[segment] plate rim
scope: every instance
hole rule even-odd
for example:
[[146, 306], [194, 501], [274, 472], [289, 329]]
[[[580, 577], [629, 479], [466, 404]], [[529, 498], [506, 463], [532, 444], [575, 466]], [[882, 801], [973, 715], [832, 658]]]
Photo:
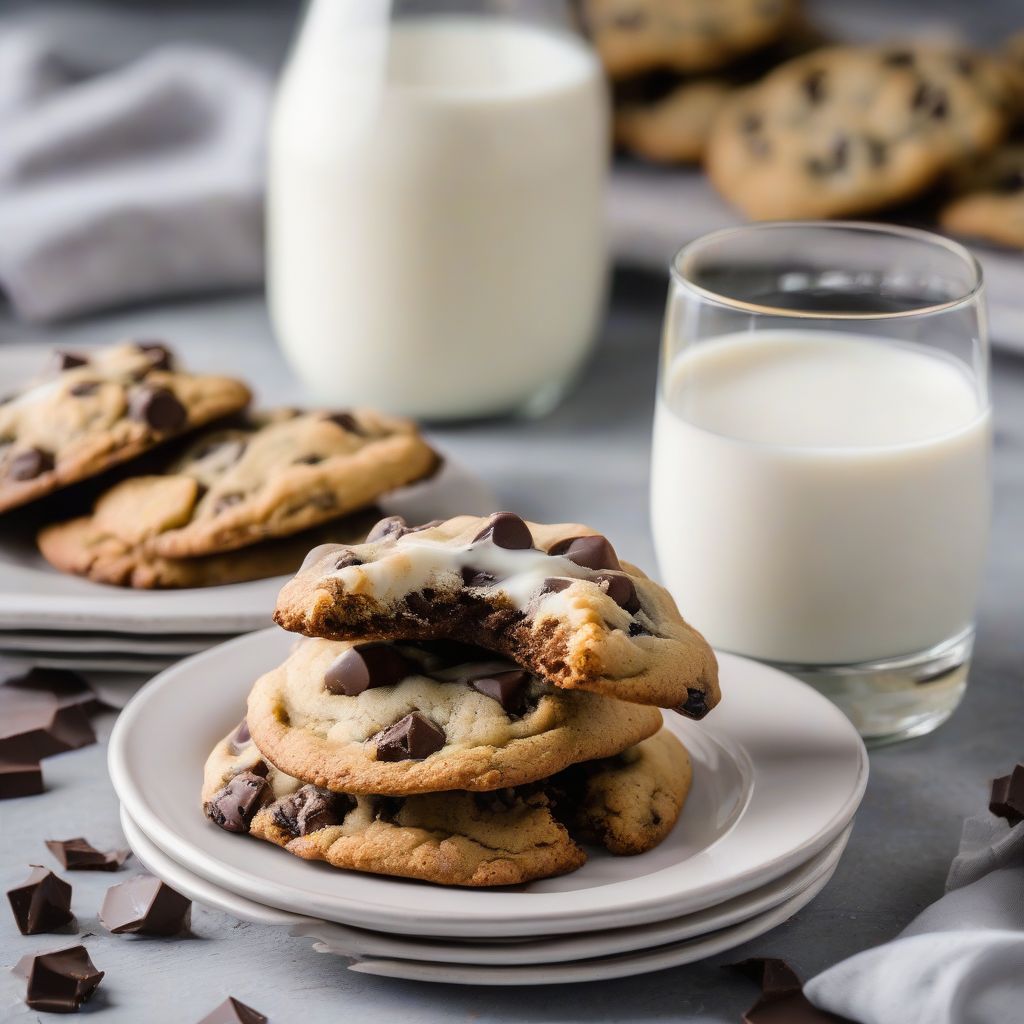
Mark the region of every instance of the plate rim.
[[[745, 666], [747, 672], [768, 673], [816, 704], [822, 714], [830, 716], [857, 756], [856, 773], [844, 800], [823, 826], [766, 863], [754, 864], [721, 880], [704, 884], [671, 901], [661, 892], [621, 903], [610, 910], [606, 905], [574, 906], [587, 898], [575, 895], [592, 889], [546, 894], [543, 909], [533, 902], [528, 916], [522, 911], [509, 912], [509, 904], [488, 898], [489, 893], [476, 891], [476, 904], [488, 904], [487, 923], [507, 934], [554, 934], [586, 926], [592, 929], [622, 927], [696, 911], [766, 884], [817, 854], [850, 823], [863, 795], [868, 773], [867, 753], [854, 728], [836, 707], [799, 680], [770, 667], [732, 655], [722, 655], [724, 663]], [[197, 848], [164, 823], [144, 798], [127, 756], [128, 737], [137, 719], [184, 673], [202, 673], [207, 663], [231, 658], [238, 646], [266, 644], [270, 653], [290, 635], [275, 627], [240, 637], [183, 660], [158, 675], [139, 691], [120, 715], [110, 739], [107, 764], [117, 795], [141, 829], [174, 859], [209, 881], [269, 906], [302, 912], [307, 893], [289, 890], [282, 883], [268, 887], [266, 879], [247, 879], [243, 873]], [[403, 927], [408, 933], [472, 937], [480, 932], [482, 910], [470, 916], [446, 906], [425, 911], [422, 904], [413, 914], [408, 906], [361, 896], [331, 894], [328, 907], [321, 892], [317, 916], [378, 930], [383, 926]], [[734, 826], [715, 845], [733, 833]], [[657, 871], [641, 877], [652, 878]]]

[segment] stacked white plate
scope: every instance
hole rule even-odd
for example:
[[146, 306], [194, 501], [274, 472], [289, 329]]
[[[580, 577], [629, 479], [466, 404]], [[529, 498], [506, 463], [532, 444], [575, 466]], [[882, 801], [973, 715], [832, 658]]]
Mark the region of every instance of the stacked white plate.
[[317, 950], [346, 957], [353, 971], [415, 980], [491, 985], [531, 985], [628, 976], [691, 962], [747, 942], [788, 919], [818, 894], [836, 869], [866, 785], [868, 760], [861, 740], [840, 711], [798, 680], [742, 658], [721, 655], [723, 703], [701, 724], [668, 713], [665, 724], [688, 746], [695, 766], [692, 792], [677, 827], [658, 848], [642, 856], [617, 858], [594, 849], [586, 866], [572, 874], [503, 890], [465, 890], [340, 870], [301, 860], [269, 844], [220, 831], [203, 817], [198, 803], [203, 764], [214, 744], [240, 719], [253, 679], [282, 660], [294, 638], [273, 628], [241, 637], [178, 663], [148, 684], [121, 714], [111, 739], [109, 764], [127, 838], [142, 863], [190, 898], [240, 917], [310, 936]]
[[[190, 590], [141, 591], [104, 585], [57, 571], [38, 552], [33, 535], [38, 525], [26, 510], [6, 518], [0, 534], [0, 658], [5, 664], [152, 675], [181, 658], [206, 649], [236, 635], [266, 627], [285, 577]], [[385, 514], [400, 514], [415, 523], [464, 513], [487, 514], [495, 509], [494, 495], [478, 478], [448, 460], [431, 480], [395, 491], [378, 502]], [[37, 344], [0, 346], [0, 374], [5, 390], [40, 373], [50, 356], [49, 350]]]

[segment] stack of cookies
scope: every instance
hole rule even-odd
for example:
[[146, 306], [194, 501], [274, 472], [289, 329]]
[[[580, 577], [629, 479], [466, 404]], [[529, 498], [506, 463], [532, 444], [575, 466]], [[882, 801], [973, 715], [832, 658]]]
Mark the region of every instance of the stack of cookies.
[[699, 719], [719, 702], [716, 660], [706, 641], [683, 620], [668, 592], [618, 557], [608, 540], [584, 526], [530, 524], [510, 512], [483, 518], [465, 516], [412, 528], [394, 516], [377, 524], [362, 545], [327, 544], [310, 552], [299, 574], [281, 591], [275, 617], [284, 628], [304, 634], [284, 663], [254, 682], [243, 723], [217, 745], [206, 765], [202, 801], [207, 818], [223, 829], [273, 842], [299, 857], [350, 869], [463, 886], [507, 885], [573, 871], [587, 860], [582, 844], [595, 843], [616, 854], [640, 854], [658, 844], [673, 828], [690, 788], [690, 763], [684, 747], [663, 724], [662, 707]]
[[[177, 588], [232, 583], [293, 572], [311, 546], [326, 540], [360, 540], [379, 515], [373, 503], [385, 493], [433, 474], [440, 461], [411, 423], [368, 410], [300, 412], [291, 408], [249, 413], [249, 387], [233, 378], [185, 373], [164, 344], [131, 342], [85, 353], [58, 353], [50, 372], [0, 403], [0, 513], [56, 494], [42, 512], [33, 507], [32, 525], [53, 518], [38, 531], [38, 547], [52, 566], [105, 584]], [[93, 479], [115, 466], [117, 479]], [[82, 494], [82, 484], [92, 478], [94, 494]]]

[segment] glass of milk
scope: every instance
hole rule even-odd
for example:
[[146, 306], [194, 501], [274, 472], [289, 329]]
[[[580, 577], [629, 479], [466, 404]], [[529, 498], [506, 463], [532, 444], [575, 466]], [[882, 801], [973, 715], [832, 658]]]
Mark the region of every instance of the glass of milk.
[[774, 223], [721, 231], [686, 246], [673, 260], [655, 417], [651, 501], [654, 538], [663, 578], [688, 618], [716, 647], [779, 665], [812, 683], [842, 706], [866, 738], [879, 742], [923, 734], [947, 719], [965, 692], [990, 515], [991, 430], [986, 319], [980, 268], [964, 247], [922, 231], [863, 223]]
[[589, 353], [602, 310], [607, 262], [603, 204], [610, 150], [608, 101], [598, 59], [573, 28], [569, 0], [313, 0], [280, 83], [269, 136], [268, 295], [273, 322], [286, 357], [318, 401], [342, 405], [367, 405], [432, 421], [513, 413], [543, 414], [556, 404]]

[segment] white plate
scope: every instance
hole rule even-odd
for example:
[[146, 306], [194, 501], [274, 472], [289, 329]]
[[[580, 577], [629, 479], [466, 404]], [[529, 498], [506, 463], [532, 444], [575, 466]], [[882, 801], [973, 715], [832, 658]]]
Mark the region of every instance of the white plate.
[[154, 874], [191, 899], [247, 921], [291, 927], [291, 932], [318, 941], [320, 950], [351, 958], [371, 956], [443, 963], [506, 966], [565, 962], [624, 953], [694, 938], [750, 919], [790, 900], [833, 871], [848, 841], [851, 827], [807, 863], [753, 892], [700, 912], [642, 926], [544, 938], [515, 938], [507, 940], [461, 942], [432, 938], [407, 938], [308, 918], [261, 905], [210, 883], [175, 862], [150, 841], [122, 807], [121, 822], [126, 839], [138, 859]]
[[105, 656], [100, 654], [46, 653], [29, 652], [0, 648], [0, 659], [6, 665], [21, 668], [67, 669], [74, 671], [98, 671], [153, 675], [169, 667], [179, 660], [177, 656], [132, 654]]
[[694, 786], [679, 824], [659, 847], [643, 856], [619, 858], [597, 852], [579, 872], [502, 891], [452, 890], [409, 881], [345, 872], [300, 860], [272, 846], [245, 842], [210, 825], [197, 810], [203, 763], [215, 743], [238, 720], [253, 679], [285, 658], [294, 638], [275, 628], [241, 637], [178, 663], [145, 686], [120, 716], [110, 741], [109, 764], [113, 784], [127, 811], [154, 843], [184, 867], [228, 890], [269, 906], [352, 925], [430, 936], [545, 935], [636, 925], [702, 910], [772, 881], [819, 853], [848, 826], [862, 797], [867, 777], [867, 756], [859, 736], [840, 711], [804, 684], [777, 671], [734, 656], [721, 656], [723, 702], [702, 724], [669, 713], [665, 725], [686, 742], [694, 762]]
[[109, 632], [82, 632], [35, 630], [30, 631], [0, 630], [0, 650], [59, 655], [66, 654], [104, 655], [111, 654], [173, 655], [179, 657], [196, 653], [223, 641], [233, 638], [234, 634], [178, 634], [132, 635]]
[[[17, 515], [7, 518], [0, 532], [0, 629], [103, 630], [127, 633], [212, 633], [235, 634], [265, 627], [270, 621], [277, 594], [287, 577], [187, 590], [139, 591], [100, 584], [55, 570], [38, 554], [31, 529], [15, 525], [29, 517]], [[449, 460], [432, 480], [395, 491], [378, 501], [385, 514], [399, 514], [414, 522], [466, 513], [485, 514], [495, 510], [496, 498], [483, 481]], [[0, 347], [0, 379], [7, 390], [39, 372], [51, 355], [47, 348], [36, 344], [5, 344]]]

